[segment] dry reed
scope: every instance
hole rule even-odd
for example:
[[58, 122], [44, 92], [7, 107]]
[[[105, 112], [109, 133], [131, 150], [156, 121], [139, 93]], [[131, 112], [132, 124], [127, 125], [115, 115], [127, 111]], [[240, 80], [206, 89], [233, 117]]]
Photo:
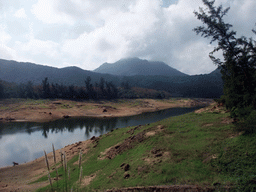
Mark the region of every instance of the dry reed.
[[50, 183], [51, 187], [52, 190], [52, 183], [50, 173], [50, 169], [47, 155], [44, 149], [45, 158], [46, 164], [48, 171], [48, 179]]
[[45, 158], [46, 164], [46, 165], [48, 169], [49, 172], [50, 170], [50, 169], [47, 155], [44, 149]]

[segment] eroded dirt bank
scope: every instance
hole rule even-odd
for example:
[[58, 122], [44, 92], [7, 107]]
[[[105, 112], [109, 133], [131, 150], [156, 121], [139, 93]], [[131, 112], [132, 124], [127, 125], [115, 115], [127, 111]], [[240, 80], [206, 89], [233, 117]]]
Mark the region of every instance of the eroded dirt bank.
[[164, 100], [142, 99], [136, 99], [134, 100], [127, 100], [107, 101], [91, 102], [87, 101], [85, 102], [81, 102], [62, 100], [44, 100], [46, 101], [38, 100], [22, 100], [18, 102], [10, 100], [4, 100], [0, 101], [0, 121], [6, 122], [13, 121], [28, 121], [35, 122], [50, 121], [58, 119], [79, 116], [104, 117], [113, 117], [128, 116], [140, 114], [144, 112], [151, 112], [170, 108], [179, 107], [186, 107], [203, 106], [208, 105], [214, 101], [210, 99], [174, 99]]

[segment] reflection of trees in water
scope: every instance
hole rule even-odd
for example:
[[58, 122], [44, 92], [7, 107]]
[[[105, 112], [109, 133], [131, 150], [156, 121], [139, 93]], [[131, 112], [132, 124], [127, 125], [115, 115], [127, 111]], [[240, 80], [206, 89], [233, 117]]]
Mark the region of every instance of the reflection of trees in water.
[[0, 121], [0, 139], [3, 134], [14, 134], [18, 132], [25, 132], [29, 134], [30, 134], [36, 130], [35, 128], [38, 127], [38, 123], [26, 122], [17, 122], [1, 123]]
[[2, 123], [0, 121], [0, 140], [2, 138], [3, 132], [3, 127], [4, 127]]
[[104, 134], [106, 132], [116, 127], [116, 124], [118, 120], [117, 118], [106, 119], [92, 118], [71, 118], [73, 119], [63, 120], [58, 120], [53, 122], [45, 123], [42, 124], [42, 134], [46, 139], [50, 131], [53, 133], [64, 132], [62, 131], [74, 132], [74, 130], [78, 128], [82, 129], [85, 128], [85, 135], [88, 137], [93, 130], [96, 133]]
[[24, 132], [30, 134], [41, 129], [43, 137], [47, 138], [49, 133], [57, 133], [66, 131], [70, 132], [74, 132], [75, 129], [85, 129], [85, 134], [88, 138], [91, 132], [99, 133], [101, 135], [117, 127], [118, 122], [124, 125], [129, 126], [129, 121], [134, 121], [139, 124], [149, 122], [147, 123], [157, 121], [161, 119], [176, 115], [184, 114], [184, 113], [193, 111], [198, 108], [190, 108], [192, 109], [184, 108], [174, 108], [170, 110], [159, 111], [152, 113], [146, 113], [135, 116], [130, 117], [114, 118], [74, 118], [57, 120], [52, 122], [40, 123], [23, 122], [3, 123], [0, 122], [0, 139], [3, 134], [14, 134], [18, 132]]

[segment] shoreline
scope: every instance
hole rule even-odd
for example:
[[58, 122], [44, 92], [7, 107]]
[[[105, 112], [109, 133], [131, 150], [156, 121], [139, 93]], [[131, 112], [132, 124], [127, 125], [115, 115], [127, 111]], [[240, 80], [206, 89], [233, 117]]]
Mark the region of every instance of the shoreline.
[[147, 112], [152, 112], [178, 107], [188, 107], [205, 106], [210, 105], [214, 101], [211, 99], [166, 99], [162, 100], [146, 99], [125, 99], [127, 100], [105, 101], [99, 101], [95, 102], [89, 101], [80, 101], [58, 100], [22, 100], [16, 103], [14, 102], [12, 103], [4, 100], [0, 102], [0, 122], [4, 123], [13, 122], [48, 122], [56, 120], [65, 118], [80, 117], [97, 117], [95, 118], [121, 117], [137, 115]]

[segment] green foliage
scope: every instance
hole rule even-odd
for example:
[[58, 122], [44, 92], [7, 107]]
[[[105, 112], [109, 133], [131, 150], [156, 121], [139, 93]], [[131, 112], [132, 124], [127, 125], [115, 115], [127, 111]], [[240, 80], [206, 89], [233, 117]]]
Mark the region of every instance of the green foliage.
[[240, 136], [227, 139], [222, 143], [223, 146], [220, 151], [218, 158], [211, 161], [211, 164], [219, 174], [224, 175], [223, 179], [224, 181], [232, 183], [238, 191], [256, 191], [256, 160], [255, 162], [256, 154], [256, 143], [255, 134], [245, 135], [245, 134]]
[[[131, 135], [131, 131], [134, 127], [119, 129], [100, 137], [96, 147], [92, 147], [90, 151], [84, 155], [82, 161], [83, 170], [83, 175], [88, 177], [95, 176], [88, 186], [82, 187], [81, 191], [102, 191], [106, 189], [139, 186], [189, 184], [201, 186], [209, 186], [218, 190], [226, 186], [234, 188], [241, 191], [249, 191], [249, 189], [254, 189], [254, 184], [256, 172], [255, 156], [256, 144], [255, 134], [249, 135], [240, 135], [234, 130], [234, 126], [223, 122], [224, 119], [229, 119], [229, 113], [191, 113], [182, 116], [174, 117], [144, 126], [142, 126]], [[156, 131], [155, 134], [147, 137], [141, 142], [137, 143], [130, 143], [134, 147], [119, 154], [112, 159], [104, 158], [107, 150], [111, 147], [119, 145], [126, 139], [138, 134], [143, 131], [148, 132]], [[68, 165], [71, 169], [71, 176], [67, 186], [75, 186], [78, 180], [79, 170], [74, 162], [78, 160], [78, 155], [68, 162]], [[130, 164], [130, 169], [125, 172], [121, 166], [123, 163]], [[160, 150], [163, 156], [157, 157], [151, 151]], [[63, 177], [59, 182], [59, 186], [65, 185]], [[160, 133], [158, 126], [164, 127]], [[125, 174], [130, 174], [129, 178], [124, 177]], [[59, 169], [60, 174], [63, 174], [63, 170]], [[54, 177], [55, 173], [53, 170], [51, 176]], [[56, 181], [52, 186], [56, 188]], [[48, 180], [45, 176], [43, 180]]]
[[46, 77], [42, 82], [42, 91], [41, 95], [42, 93], [41, 97], [45, 99], [48, 98], [52, 97], [51, 96], [51, 93], [50, 86], [48, 82], [48, 78]]
[[[228, 12], [230, 8], [223, 9], [222, 5], [215, 7], [214, 5], [215, 1], [203, 0], [203, 2], [207, 9], [200, 8], [200, 12], [195, 12], [196, 17], [205, 25], [195, 28], [194, 30], [197, 34], [201, 34], [204, 38], [210, 37], [212, 42], [217, 42], [217, 47], [210, 53], [210, 57], [213, 61], [221, 69], [222, 77], [224, 81], [224, 86], [225, 104], [228, 109], [230, 109], [233, 117], [244, 118], [250, 115], [250, 112], [256, 108], [256, 42], [250, 38], [249, 40], [244, 37], [237, 38], [235, 31], [231, 30], [232, 25], [224, 22], [223, 18]], [[223, 61], [213, 56], [214, 53], [221, 50], [222, 51], [224, 59]]]

